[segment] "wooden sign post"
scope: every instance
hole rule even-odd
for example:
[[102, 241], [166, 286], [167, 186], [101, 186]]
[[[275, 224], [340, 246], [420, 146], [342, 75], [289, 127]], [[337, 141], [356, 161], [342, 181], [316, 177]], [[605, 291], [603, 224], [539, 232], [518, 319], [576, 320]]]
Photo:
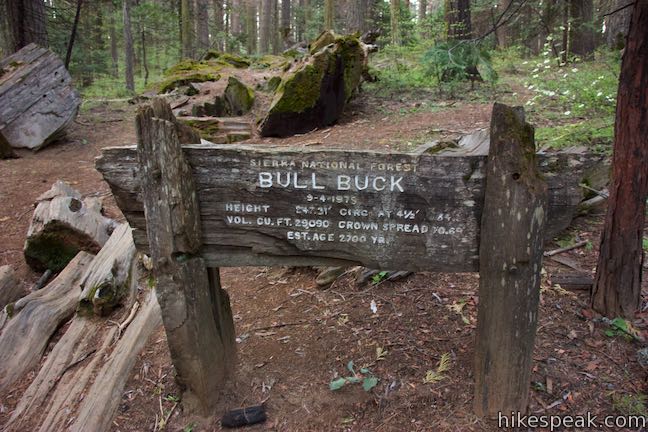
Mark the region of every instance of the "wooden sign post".
[[198, 409], [207, 414], [214, 406], [222, 380], [234, 359], [234, 330], [228, 297], [219, 284], [218, 266], [327, 265], [362, 265], [377, 269], [452, 272], [481, 271], [479, 317], [476, 356], [475, 412], [484, 415], [525, 409], [537, 315], [543, 236], [554, 234], [568, 225], [572, 211], [582, 198], [579, 183], [590, 163], [588, 155], [577, 154], [535, 155], [533, 131], [518, 110], [496, 104], [493, 113], [490, 155], [384, 153], [365, 151], [296, 149], [253, 145], [180, 145], [195, 137], [175, 122], [166, 103], [156, 100], [137, 115], [139, 146], [106, 148], [96, 166], [111, 187], [117, 203], [131, 225], [137, 248], [152, 255], [162, 313], [172, 358], [179, 380]]

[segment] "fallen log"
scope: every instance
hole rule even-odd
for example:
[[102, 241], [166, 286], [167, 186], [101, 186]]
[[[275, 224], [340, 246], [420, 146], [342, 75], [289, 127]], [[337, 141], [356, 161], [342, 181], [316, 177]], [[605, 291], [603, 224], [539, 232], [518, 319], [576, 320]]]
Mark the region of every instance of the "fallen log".
[[9, 319], [0, 333], [0, 391], [4, 391], [19, 378], [38, 363], [51, 336], [62, 323], [73, 314], [78, 299], [79, 283], [85, 269], [92, 259], [92, 255], [81, 251], [58, 276], [42, 290], [31, 293], [14, 303], [8, 314]]
[[90, 264], [87, 269], [81, 281], [82, 292], [80, 296], [79, 313], [88, 314], [107, 315], [127, 297], [135, 297], [137, 285], [137, 263], [136, 250], [130, 227], [126, 224], [121, 224], [114, 231], [109, 239]]
[[[43, 432], [55, 430], [85, 430], [100, 431], [109, 430], [114, 413], [121, 402], [122, 393], [135, 361], [150, 336], [162, 323], [154, 291], [150, 291], [135, 318], [121, 339], [114, 345], [118, 332], [117, 327], [107, 327], [104, 321], [77, 315], [64, 335], [54, 348], [36, 377], [21, 398], [6, 427], [8, 431], [23, 431], [27, 425], [38, 425], [33, 429]], [[70, 425], [75, 418], [75, 424]]]
[[81, 101], [79, 94], [72, 86], [72, 80], [61, 60], [51, 51], [33, 44], [29, 44], [17, 52], [0, 61], [0, 131], [8, 143], [15, 148], [26, 148], [37, 150], [60, 137], [65, 129], [76, 117]]
[[310, 131], [315, 128], [331, 125], [339, 119], [347, 102], [351, 99], [361, 82], [366, 57], [362, 42], [354, 35], [340, 36], [326, 30], [310, 46], [311, 55], [301, 62], [297, 63], [283, 76], [267, 114], [262, 121], [259, 129], [261, 136], [286, 136]]
[[[100, 367], [102, 359], [110, 345], [116, 331], [114, 328], [102, 333], [103, 321], [95, 320], [80, 316], [75, 316], [66, 332], [56, 344], [36, 376], [19, 401], [6, 427], [7, 431], [17, 431], [26, 430], [26, 426], [35, 424], [43, 426], [50, 430], [54, 430], [58, 420], [64, 421], [65, 417], [62, 409], [66, 403], [76, 403], [80, 394], [88, 386], [88, 382], [96, 368]], [[63, 414], [64, 419], [58, 418]]]
[[41, 271], [49, 269], [55, 272], [59, 271], [67, 265], [74, 256], [81, 250], [96, 254], [107, 241], [114, 228], [115, 221], [101, 215], [101, 201], [91, 197], [82, 199], [80, 193], [65, 183], [59, 180], [46, 192], [37, 199], [37, 203], [28, 232], [24, 248], [24, 254], [26, 261], [34, 270]]
[[23, 294], [23, 288], [16, 278], [13, 269], [9, 266], [0, 266], [0, 309], [4, 308], [7, 305], [21, 297]]
[[[137, 358], [151, 335], [162, 323], [160, 310], [154, 291], [149, 291], [147, 299], [130, 326], [126, 330], [119, 342], [103, 365], [85, 396], [77, 412], [75, 420], [69, 428], [70, 431], [108, 431], [111, 425], [113, 417], [120, 405], [124, 387]], [[52, 429], [40, 428], [44, 432]]]

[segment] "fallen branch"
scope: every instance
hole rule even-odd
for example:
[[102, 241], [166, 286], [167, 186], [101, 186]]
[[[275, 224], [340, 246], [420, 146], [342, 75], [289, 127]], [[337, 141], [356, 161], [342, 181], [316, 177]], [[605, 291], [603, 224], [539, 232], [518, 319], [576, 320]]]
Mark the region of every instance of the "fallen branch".
[[588, 241], [581, 241], [574, 244], [561, 248], [560, 248], [545, 252], [543, 255], [546, 257], [550, 257], [555, 255], [586, 246], [588, 243]]
[[129, 314], [127, 317], [122, 323], [118, 323], [114, 321], [108, 321], [112, 324], [117, 325], [117, 333], [115, 338], [115, 342], [121, 338], [123, 332], [133, 320], [135, 317], [140, 305], [139, 302], [136, 301], [133, 305]]

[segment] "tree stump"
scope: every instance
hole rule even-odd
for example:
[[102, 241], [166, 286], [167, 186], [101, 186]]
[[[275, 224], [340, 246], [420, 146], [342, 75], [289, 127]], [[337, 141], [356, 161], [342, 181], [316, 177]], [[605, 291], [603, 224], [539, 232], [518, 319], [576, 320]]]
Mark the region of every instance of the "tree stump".
[[494, 416], [499, 412], [508, 413], [515, 411], [525, 412], [527, 408], [532, 358], [538, 315], [540, 273], [542, 266], [543, 238], [547, 207], [547, 185], [540, 176], [536, 163], [533, 127], [524, 121], [524, 111], [495, 103], [491, 123], [491, 142], [487, 165], [485, 200], [481, 223], [480, 256], [480, 280], [475, 362], [475, 385], [474, 408], [479, 416]]

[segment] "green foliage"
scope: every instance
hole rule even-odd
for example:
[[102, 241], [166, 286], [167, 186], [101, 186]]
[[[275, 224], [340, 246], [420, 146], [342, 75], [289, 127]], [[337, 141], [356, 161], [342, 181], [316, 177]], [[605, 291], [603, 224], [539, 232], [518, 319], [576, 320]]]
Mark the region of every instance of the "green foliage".
[[371, 280], [374, 285], [379, 283], [383, 281], [388, 275], [388, 272], [386, 271], [381, 271], [372, 276]]
[[359, 373], [354, 370], [354, 361], [348, 361], [347, 368], [351, 375], [346, 377], [342, 377], [332, 380], [329, 384], [330, 390], [335, 391], [339, 390], [348, 384], [356, 384], [361, 383], [364, 390], [368, 392], [378, 384], [379, 380], [378, 378], [374, 376], [368, 368], [364, 367], [360, 369]]
[[539, 145], [560, 148], [576, 145], [587, 145], [595, 150], [609, 152], [612, 139], [620, 63], [618, 55], [603, 51], [597, 52], [596, 61], [565, 64], [553, 55], [549, 39], [540, 57], [519, 62], [520, 69], [528, 74], [523, 83], [525, 90], [533, 93], [526, 104], [527, 111], [531, 113], [531, 121], [536, 121], [543, 125], [537, 131], [536, 137]]
[[449, 41], [435, 44], [423, 57], [423, 61], [426, 66], [428, 74], [436, 78], [437, 82], [443, 82], [462, 81], [476, 78], [478, 74], [485, 82], [495, 82], [498, 77], [493, 67], [490, 53], [480, 44], [469, 41]]
[[576, 145], [585, 145], [591, 150], [597, 153], [611, 154], [612, 148], [612, 140], [614, 133], [614, 117], [610, 116], [602, 118], [592, 118], [562, 125], [546, 126], [542, 126], [536, 129], [536, 140], [540, 147], [545, 146], [556, 149], [560, 149]]
[[612, 404], [614, 409], [618, 412], [624, 415], [636, 415], [645, 417], [648, 416], [648, 411], [646, 407], [646, 403], [648, 399], [646, 395], [642, 394], [622, 394], [624, 395], [612, 394]]
[[648, 252], [648, 238], [644, 237], [643, 236], [642, 243], [643, 249]]
[[429, 46], [422, 44], [418, 45], [402, 46], [398, 47], [390, 45], [385, 47], [375, 54], [370, 58], [372, 62], [370, 72], [378, 77], [378, 81], [374, 83], [367, 83], [367, 86], [380, 94], [389, 94], [393, 93], [419, 89], [432, 88], [436, 83], [430, 79], [425, 67], [421, 62], [421, 58]]
[[604, 331], [605, 335], [609, 337], [621, 336], [628, 340], [640, 340], [638, 331], [633, 327], [631, 323], [624, 319], [619, 317], [612, 320], [604, 319], [604, 321], [608, 323], [609, 328]]

